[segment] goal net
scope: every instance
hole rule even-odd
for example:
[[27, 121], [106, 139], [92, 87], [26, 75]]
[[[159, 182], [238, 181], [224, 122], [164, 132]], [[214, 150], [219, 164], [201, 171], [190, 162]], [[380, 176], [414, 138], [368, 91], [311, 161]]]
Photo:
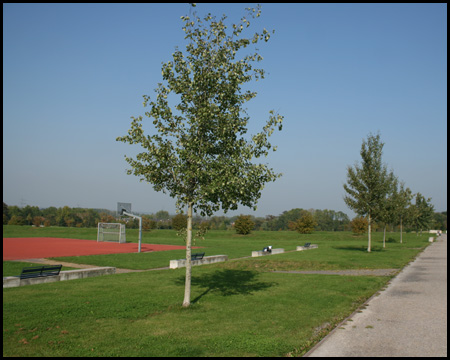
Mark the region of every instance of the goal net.
[[126, 243], [126, 239], [125, 226], [124, 224], [116, 223], [98, 223], [98, 233], [97, 242], [111, 242]]

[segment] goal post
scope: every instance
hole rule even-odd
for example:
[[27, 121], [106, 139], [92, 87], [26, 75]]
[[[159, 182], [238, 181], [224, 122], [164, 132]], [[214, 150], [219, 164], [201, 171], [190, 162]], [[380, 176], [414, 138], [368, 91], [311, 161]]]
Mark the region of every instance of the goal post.
[[98, 231], [97, 242], [111, 242], [126, 243], [126, 238], [125, 225], [120, 223], [104, 223], [98, 222]]

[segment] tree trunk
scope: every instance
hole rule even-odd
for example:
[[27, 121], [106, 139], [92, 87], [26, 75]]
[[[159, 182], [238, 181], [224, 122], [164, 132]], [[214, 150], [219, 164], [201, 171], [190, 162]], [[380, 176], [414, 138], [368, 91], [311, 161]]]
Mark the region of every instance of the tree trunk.
[[185, 289], [184, 300], [182, 306], [185, 307], [190, 307], [191, 279], [191, 273], [192, 265], [191, 254], [192, 232], [192, 203], [189, 203], [188, 206], [187, 230], [186, 245], [186, 268]]
[[370, 213], [369, 211], [368, 220], [368, 250], [366, 251], [371, 252], [371, 218]]
[[383, 248], [385, 248], [385, 244], [386, 234], [386, 229], [387, 225], [385, 223], [384, 229], [383, 244]]

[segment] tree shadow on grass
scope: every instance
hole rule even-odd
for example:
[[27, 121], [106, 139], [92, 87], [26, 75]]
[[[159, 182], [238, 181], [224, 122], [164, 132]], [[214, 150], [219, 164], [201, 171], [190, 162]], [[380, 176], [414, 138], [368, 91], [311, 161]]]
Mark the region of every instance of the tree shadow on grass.
[[[367, 245], [350, 245], [348, 246], [333, 246], [334, 249], [342, 250], [359, 251], [364, 252], [368, 252], [367, 249]], [[375, 246], [371, 246], [371, 252], [379, 252], [383, 250], [382, 247]]]
[[[210, 292], [214, 291], [217, 292], [223, 296], [240, 295], [253, 295], [254, 292], [264, 290], [278, 284], [273, 282], [262, 282], [257, 280], [258, 272], [252, 271], [223, 269], [225, 270], [218, 270], [213, 273], [199, 276], [192, 276], [191, 281], [191, 286], [196, 286], [202, 288], [206, 288], [204, 292], [191, 301], [191, 303], [196, 303], [204, 296]], [[175, 280], [178, 285], [185, 285], [185, 275]]]

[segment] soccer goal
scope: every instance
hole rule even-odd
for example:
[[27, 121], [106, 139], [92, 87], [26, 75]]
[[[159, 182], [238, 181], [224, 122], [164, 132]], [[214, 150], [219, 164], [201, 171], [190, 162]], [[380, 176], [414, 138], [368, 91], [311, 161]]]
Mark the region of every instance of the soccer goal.
[[98, 233], [97, 242], [111, 242], [126, 243], [126, 238], [125, 225], [118, 223], [98, 223]]

